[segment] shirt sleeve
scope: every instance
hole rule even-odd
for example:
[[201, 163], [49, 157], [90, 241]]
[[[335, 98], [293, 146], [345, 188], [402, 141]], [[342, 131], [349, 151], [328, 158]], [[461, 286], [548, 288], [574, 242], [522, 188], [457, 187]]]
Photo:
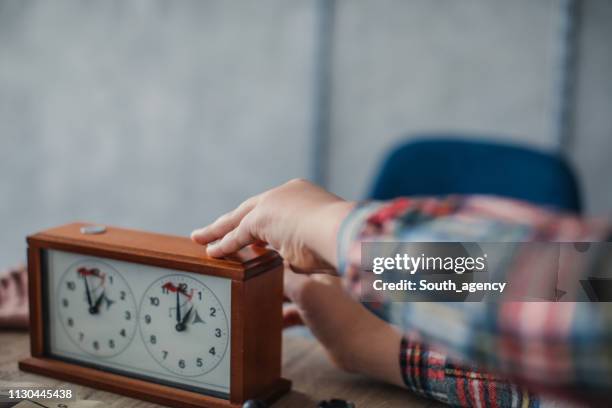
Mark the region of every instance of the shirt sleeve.
[[[472, 364], [526, 386], [532, 390], [593, 397], [607, 395], [612, 386], [612, 303], [544, 302], [474, 302], [470, 303], [446, 302], [394, 302], [383, 294], [376, 303], [366, 305], [381, 317], [407, 331], [415, 331], [425, 344], [430, 344], [450, 355], [456, 361]], [[358, 298], [361, 292], [360, 264], [362, 242], [377, 241], [434, 242], [438, 241], [471, 242], [579, 241], [590, 242], [606, 240], [610, 235], [610, 226], [606, 220], [584, 220], [511, 200], [481, 196], [399, 199], [387, 202], [370, 202], [359, 204], [344, 222], [338, 239], [339, 269], [349, 290]], [[384, 273], [378, 276], [385, 279]]]
[[508, 381], [502, 377], [481, 370], [476, 365], [460, 364], [455, 363], [445, 354], [430, 347], [407, 335], [402, 338], [399, 355], [400, 367], [403, 380], [406, 387], [417, 394], [427, 398], [431, 398], [452, 406], [463, 407], [520, 407], [531, 408], [543, 406], [542, 401], [533, 393]]

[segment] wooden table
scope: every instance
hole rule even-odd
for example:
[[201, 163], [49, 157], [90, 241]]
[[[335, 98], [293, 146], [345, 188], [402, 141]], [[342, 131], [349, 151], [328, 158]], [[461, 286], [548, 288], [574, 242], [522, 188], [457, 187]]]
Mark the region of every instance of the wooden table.
[[[285, 335], [283, 342], [283, 376], [293, 381], [293, 388], [290, 394], [286, 395], [273, 406], [277, 408], [315, 408], [317, 402], [323, 399], [339, 398], [355, 402], [358, 408], [429, 407], [440, 407], [441, 405], [418, 397], [408, 391], [399, 388], [378, 383], [359, 376], [345, 373], [335, 368], [329, 363], [321, 346], [315, 340], [293, 335]], [[0, 332], [0, 381], [9, 381], [32, 382], [51, 386], [63, 384], [56, 380], [24, 372], [18, 370], [17, 361], [29, 355], [29, 338], [26, 332]], [[159, 405], [149, 403], [71, 383], [70, 388], [76, 391], [79, 399], [88, 399], [106, 402], [111, 407], [159, 407]]]

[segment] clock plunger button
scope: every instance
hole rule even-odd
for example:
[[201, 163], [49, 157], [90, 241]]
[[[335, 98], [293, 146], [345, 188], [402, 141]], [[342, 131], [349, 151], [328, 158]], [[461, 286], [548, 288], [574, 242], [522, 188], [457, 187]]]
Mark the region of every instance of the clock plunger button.
[[99, 225], [87, 225], [89, 226], [84, 226], [80, 228], [80, 230], [81, 234], [88, 235], [96, 235], [105, 233], [107, 230], [105, 226]]
[[247, 400], [242, 406], [242, 408], [268, 408], [268, 404], [260, 400]]

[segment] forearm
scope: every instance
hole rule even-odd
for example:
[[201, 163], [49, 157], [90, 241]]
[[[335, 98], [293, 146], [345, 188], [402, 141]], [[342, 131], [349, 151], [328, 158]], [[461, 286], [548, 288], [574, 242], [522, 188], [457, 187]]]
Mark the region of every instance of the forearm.
[[350, 371], [360, 373], [393, 385], [404, 386], [398, 358], [402, 336], [400, 330], [375, 316], [368, 311], [363, 310], [368, 314], [354, 321], [357, 327], [354, 334], [345, 351], [344, 368]]
[[402, 383], [397, 356], [401, 338], [401, 332], [373, 314], [344, 291], [339, 278], [325, 274], [317, 274], [309, 275], [294, 273], [290, 268], [285, 269], [284, 286], [285, 295], [291, 300], [299, 313], [300, 320], [309, 327], [313, 335], [321, 342], [333, 362], [345, 370], [364, 374], [392, 384], [401, 385]]
[[538, 398], [532, 393], [497, 375], [484, 371], [472, 364], [463, 364], [452, 361], [445, 353], [432, 349], [414, 337], [402, 335], [398, 329], [370, 314], [360, 317], [358, 325], [370, 328], [360, 333], [356, 333], [343, 349], [346, 356], [343, 369], [372, 377], [387, 383], [407, 388], [424, 397], [437, 400], [450, 405], [463, 407], [486, 406], [512, 406], [514, 400], [517, 406], [538, 407]]

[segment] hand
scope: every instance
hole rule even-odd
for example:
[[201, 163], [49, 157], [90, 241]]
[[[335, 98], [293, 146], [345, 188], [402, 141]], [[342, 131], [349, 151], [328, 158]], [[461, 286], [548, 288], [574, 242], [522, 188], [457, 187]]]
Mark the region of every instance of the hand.
[[252, 243], [266, 243], [279, 252], [283, 258], [297, 270], [329, 269], [336, 267], [336, 237], [341, 222], [354, 205], [307, 181], [301, 180], [293, 180], [278, 187], [248, 199], [234, 210], [222, 216], [209, 226], [194, 231], [191, 236], [194, 241], [203, 244], [209, 244], [207, 250], [209, 256], [222, 257]]
[[283, 319], [285, 327], [301, 324], [305, 324], [324, 347], [333, 363], [345, 371], [361, 373], [389, 383], [403, 386], [399, 365], [399, 353], [401, 334], [394, 327], [375, 316], [345, 292], [338, 277], [322, 274], [305, 275], [296, 273], [286, 266], [284, 273], [284, 295], [294, 303], [283, 309]]
[[27, 271], [24, 265], [0, 273], [0, 329], [5, 328], [28, 328], [28, 313], [29, 307], [28, 303], [27, 278]]

